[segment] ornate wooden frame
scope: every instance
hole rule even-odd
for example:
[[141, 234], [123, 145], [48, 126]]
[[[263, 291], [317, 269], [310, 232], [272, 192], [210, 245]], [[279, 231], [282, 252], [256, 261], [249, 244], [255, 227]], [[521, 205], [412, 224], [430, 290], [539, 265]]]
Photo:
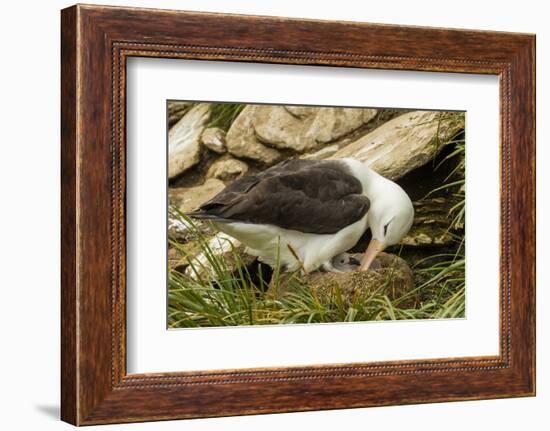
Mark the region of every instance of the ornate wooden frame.
[[[78, 5], [62, 11], [61, 41], [62, 55], [62, 184], [62, 378], [61, 415], [63, 420], [76, 425], [373, 406], [535, 395], [535, 35], [340, 22]], [[501, 136], [501, 202], [500, 355], [493, 357], [469, 357], [429, 360], [260, 369], [127, 375], [125, 361], [125, 66], [128, 56], [340, 66], [366, 68], [494, 74], [500, 76]]]

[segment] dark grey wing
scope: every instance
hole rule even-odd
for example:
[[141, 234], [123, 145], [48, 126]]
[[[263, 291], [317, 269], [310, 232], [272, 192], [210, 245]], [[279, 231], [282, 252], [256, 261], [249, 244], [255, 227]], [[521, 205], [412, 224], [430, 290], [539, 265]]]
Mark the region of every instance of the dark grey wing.
[[369, 199], [363, 195], [361, 183], [349, 173], [345, 165], [338, 161], [322, 161], [292, 160], [277, 165], [259, 174], [242, 178], [234, 182], [190, 215], [194, 217], [230, 221], [238, 221], [262, 224], [270, 224], [289, 229], [312, 233], [325, 234], [334, 233], [359, 220], [366, 214], [370, 205]]

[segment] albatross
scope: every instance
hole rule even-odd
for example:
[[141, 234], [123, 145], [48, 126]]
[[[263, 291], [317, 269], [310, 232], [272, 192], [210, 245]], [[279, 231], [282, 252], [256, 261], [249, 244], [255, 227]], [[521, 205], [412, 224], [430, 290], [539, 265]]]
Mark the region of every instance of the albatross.
[[359, 266], [360, 271], [367, 271], [377, 254], [389, 246], [396, 244], [407, 234], [413, 223], [414, 211], [411, 200], [400, 186], [377, 173], [358, 160], [347, 158], [328, 160], [287, 160], [256, 174], [237, 179], [215, 196], [188, 215], [197, 219], [211, 221], [216, 229], [238, 240], [247, 247], [247, 252], [258, 257], [261, 261], [274, 267], [278, 264], [287, 271], [303, 270], [307, 273], [318, 269], [340, 272], [333, 264], [333, 259], [354, 247], [366, 230], [370, 229], [372, 237]]

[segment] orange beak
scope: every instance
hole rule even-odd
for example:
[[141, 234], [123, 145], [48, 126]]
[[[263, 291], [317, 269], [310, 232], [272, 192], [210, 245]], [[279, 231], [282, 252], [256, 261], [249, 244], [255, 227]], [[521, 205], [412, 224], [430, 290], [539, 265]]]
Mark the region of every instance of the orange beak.
[[375, 258], [377, 254], [385, 249], [386, 245], [376, 239], [372, 239], [364, 255], [360, 266], [359, 271], [367, 271], [371, 265]]

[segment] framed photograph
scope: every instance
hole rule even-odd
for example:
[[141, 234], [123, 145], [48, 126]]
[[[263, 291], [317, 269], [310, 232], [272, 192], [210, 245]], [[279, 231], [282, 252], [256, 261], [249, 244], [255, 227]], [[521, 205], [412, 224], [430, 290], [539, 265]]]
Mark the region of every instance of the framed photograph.
[[82, 425], [528, 396], [535, 395], [535, 35], [494, 32], [81, 5], [62, 10], [62, 156], [62, 420]]

